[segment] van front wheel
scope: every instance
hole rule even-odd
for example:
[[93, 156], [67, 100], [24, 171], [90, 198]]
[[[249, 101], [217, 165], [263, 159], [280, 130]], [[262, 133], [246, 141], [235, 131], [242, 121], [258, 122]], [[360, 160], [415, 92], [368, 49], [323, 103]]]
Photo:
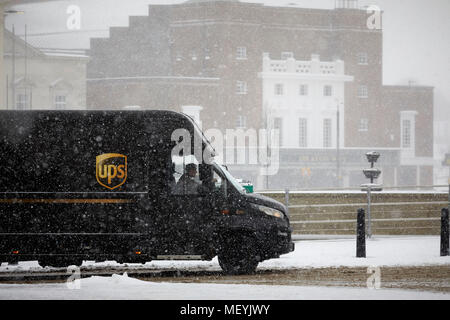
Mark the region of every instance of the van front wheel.
[[250, 237], [233, 237], [227, 240], [219, 252], [218, 257], [219, 264], [225, 274], [234, 275], [251, 274], [255, 272], [258, 264], [258, 258], [257, 260], [255, 241]]

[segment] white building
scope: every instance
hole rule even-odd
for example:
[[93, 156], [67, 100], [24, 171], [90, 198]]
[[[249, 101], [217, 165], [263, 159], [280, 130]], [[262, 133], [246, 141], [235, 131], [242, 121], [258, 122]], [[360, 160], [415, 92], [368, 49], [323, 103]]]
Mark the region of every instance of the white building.
[[[339, 145], [344, 147], [344, 120], [345, 116], [344, 109], [345, 102], [344, 91], [345, 82], [353, 81], [353, 77], [344, 74], [344, 64], [343, 60], [327, 61], [320, 61], [319, 55], [313, 55], [309, 61], [296, 61], [291, 52], [283, 52], [281, 60], [272, 60], [266, 52], [263, 58], [263, 71], [260, 75], [263, 87], [263, 107], [269, 127], [280, 130], [280, 147], [285, 148], [312, 148], [316, 149], [329, 148], [337, 148], [337, 128], [339, 128]], [[339, 127], [336, 125], [339, 116]]]
[[4, 46], [3, 61], [5, 82], [4, 101], [0, 101], [0, 109], [26, 110], [31, 109], [55, 109], [60, 110], [77, 109], [86, 109], [86, 68], [89, 57], [82, 52], [67, 50], [45, 50], [37, 48], [5, 29], [4, 34]]

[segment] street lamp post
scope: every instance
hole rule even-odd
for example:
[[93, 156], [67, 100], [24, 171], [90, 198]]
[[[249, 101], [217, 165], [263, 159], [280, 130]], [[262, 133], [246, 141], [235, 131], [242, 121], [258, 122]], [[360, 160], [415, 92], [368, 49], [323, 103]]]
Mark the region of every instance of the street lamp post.
[[367, 191], [368, 206], [368, 230], [367, 235], [370, 239], [372, 234], [371, 229], [371, 191], [382, 191], [381, 185], [375, 184], [373, 183], [374, 179], [377, 179], [381, 173], [381, 170], [374, 168], [374, 164], [378, 159], [380, 155], [378, 152], [367, 152], [366, 155], [368, 162], [371, 163], [371, 167], [368, 169], [364, 169], [363, 172], [366, 178], [370, 179], [370, 183], [361, 185], [363, 191]]
[[15, 60], [16, 56], [15, 41], [15, 29], [13, 24], [12, 29], [12, 75], [11, 85], [12, 93], [12, 109], [15, 109], [16, 107], [16, 92], [15, 75], [16, 71], [15, 70], [15, 64], [16, 64]]
[[339, 99], [335, 99], [336, 105], [336, 187], [339, 188], [341, 187], [341, 170], [340, 151], [340, 123], [340, 119], [341, 105], [343, 105], [343, 102]]
[[[12, 26], [12, 77], [11, 81], [12, 99], [12, 109], [15, 109], [16, 92], [15, 83], [15, 72], [16, 74], [15, 67], [16, 54], [15, 41], [15, 37], [16, 39], [14, 24]], [[5, 17], [11, 14], [22, 14], [26, 13], [24, 11], [14, 10], [6, 10], [2, 12]], [[8, 102], [8, 97], [9, 93], [9, 84], [7, 83], [6, 101]], [[6, 108], [9, 109], [8, 103], [7, 104]], [[1, 27], [5, 28], [5, 24]], [[9, 77], [7, 77], [7, 81], [9, 81]]]
[[337, 186], [339, 189], [340, 185], [340, 117], [339, 102], [337, 105], [337, 123], [336, 127], [337, 132], [336, 137], [337, 135], [336, 148], [336, 163], [337, 169], [336, 167], [337, 182]]

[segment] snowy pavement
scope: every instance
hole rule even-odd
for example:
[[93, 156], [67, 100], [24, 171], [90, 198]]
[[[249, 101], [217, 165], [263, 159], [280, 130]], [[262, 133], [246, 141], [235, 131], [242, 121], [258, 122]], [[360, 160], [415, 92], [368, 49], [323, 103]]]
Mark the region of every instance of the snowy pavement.
[[[69, 286], [65, 283], [51, 284], [0, 284], [0, 299], [147, 299], [160, 300], [199, 299], [203, 300], [228, 299], [237, 300], [241, 299], [252, 300], [266, 299], [283, 300], [320, 299], [450, 299], [450, 293], [439, 293], [411, 290], [319, 287], [267, 285], [162, 283], [137, 280], [124, 274], [110, 277], [100, 277], [96, 276], [74, 281]], [[277, 259], [273, 259], [260, 263], [258, 269], [285, 269], [337, 267], [341, 266], [352, 267], [415, 266], [450, 265], [450, 257], [440, 257], [440, 236], [376, 236], [366, 241], [368, 258], [356, 258], [356, 246], [355, 239], [342, 237], [319, 239], [304, 238], [296, 241], [296, 250]], [[154, 261], [144, 264], [130, 264], [129, 268], [170, 268], [186, 270], [194, 269], [211, 270], [220, 270], [216, 257], [211, 261]], [[0, 268], [0, 272], [43, 270], [34, 262], [22, 262], [17, 266], [9, 266], [4, 263]], [[121, 266], [113, 261], [98, 263], [84, 261], [83, 270], [101, 268], [105, 266]]]
[[375, 300], [379, 299], [412, 300], [450, 300], [450, 294], [426, 292], [411, 290], [352, 288], [322, 287], [304, 286], [254, 285], [236, 284], [182, 283], [158, 283], [138, 280], [130, 277], [126, 275], [114, 275], [110, 277], [94, 277], [78, 280], [80, 283], [73, 283], [68, 287], [66, 283], [52, 284], [0, 284], [0, 298], [5, 299], [60, 300], [67, 299], [76, 300], [80, 299], [87, 300], [105, 299], [158, 300], [333, 300], [337, 299], [356, 300]]

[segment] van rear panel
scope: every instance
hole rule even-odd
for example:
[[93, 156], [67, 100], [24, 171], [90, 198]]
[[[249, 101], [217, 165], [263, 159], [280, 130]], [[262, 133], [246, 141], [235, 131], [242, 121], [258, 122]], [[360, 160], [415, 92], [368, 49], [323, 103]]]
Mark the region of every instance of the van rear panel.
[[133, 248], [132, 242], [144, 244], [138, 239], [142, 235], [149, 236], [148, 229], [144, 226], [149, 223], [140, 221], [138, 207], [138, 199], [127, 199], [57, 198], [47, 199], [38, 198], [8, 199], [2, 198], [0, 202], [0, 245], [2, 254], [7, 254], [17, 250], [22, 254], [60, 254], [97, 253], [101, 254], [120, 253]]
[[90, 192], [109, 191], [96, 180], [96, 164], [97, 156], [104, 154], [120, 154], [127, 157], [128, 170], [125, 184], [121, 186], [120, 191], [145, 191], [147, 184], [146, 166], [149, 146], [152, 133], [158, 131], [156, 121], [138, 119], [136, 114], [131, 113], [115, 114], [99, 112], [92, 113], [74, 112], [67, 113], [59, 112], [8, 112], [0, 117], [0, 160], [2, 164], [0, 171], [3, 183], [0, 184], [0, 192]]
[[158, 222], [160, 211], [155, 198], [166, 185], [170, 152], [174, 144], [170, 139], [172, 130], [187, 124], [172, 114], [146, 112], [70, 111], [65, 112], [49, 111], [0, 111], [0, 230], [0, 255], [9, 255], [14, 252], [26, 255], [53, 254], [122, 254], [142, 246], [152, 247], [151, 240], [157, 238], [152, 232]]

